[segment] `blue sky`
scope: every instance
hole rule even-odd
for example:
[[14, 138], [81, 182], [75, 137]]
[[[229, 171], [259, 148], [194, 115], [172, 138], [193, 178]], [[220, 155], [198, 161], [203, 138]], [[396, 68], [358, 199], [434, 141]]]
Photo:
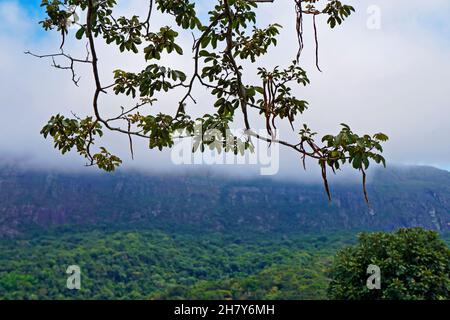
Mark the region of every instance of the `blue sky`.
[[[417, 11], [417, 21], [422, 27], [428, 29], [443, 41], [449, 43], [450, 43], [450, 6], [448, 6], [443, 8], [439, 7], [434, 10], [424, 10], [424, 12]], [[36, 22], [45, 16], [44, 9], [40, 7], [41, 0], [0, 0], [0, 3], [15, 2], [19, 4], [27, 14], [29, 18], [33, 18]], [[44, 34], [37, 26], [36, 29], [36, 36], [40, 36]], [[370, 2], [374, 4], [380, 3], [381, 8], [384, 1], [375, 1]], [[424, 3], [423, 1], [413, 0], [410, 2]], [[355, 1], [349, 1], [347, 2], [354, 5]], [[402, 2], [402, 0], [392, 0], [395, 1]], [[405, 5], [407, 5], [404, 0]]]
[[[41, 0], [19, 0], [15, 1], [9, 0], [0, 0], [0, 5], [16, 5], [21, 11], [24, 15], [23, 19], [25, 19], [32, 23], [26, 33], [32, 40], [33, 38], [37, 39], [46, 35], [43, 29], [39, 26], [38, 22], [42, 20], [45, 16], [45, 10], [40, 7]], [[10, 26], [4, 22], [0, 24], [0, 31], [5, 31], [12, 32], [15, 30], [11, 30]]]

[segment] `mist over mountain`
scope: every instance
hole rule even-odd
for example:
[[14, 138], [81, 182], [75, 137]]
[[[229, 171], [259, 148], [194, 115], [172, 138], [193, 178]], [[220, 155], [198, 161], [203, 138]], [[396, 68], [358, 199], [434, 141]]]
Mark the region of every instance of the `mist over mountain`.
[[0, 236], [15, 236], [23, 234], [30, 230], [43, 230], [55, 227], [69, 227], [73, 226], [95, 228], [109, 227], [120, 228], [145, 228], [156, 227], [169, 230], [204, 230], [222, 232], [298, 232], [344, 230], [391, 230], [401, 227], [419, 226], [440, 231], [450, 230], [450, 172], [428, 167], [400, 167], [376, 170], [368, 186], [370, 205], [365, 204], [360, 184], [348, 182], [332, 184], [333, 201], [328, 202], [322, 185], [275, 181], [264, 178], [246, 179], [242, 180], [211, 175], [152, 175], [135, 172], [124, 172], [112, 174], [94, 173], [67, 173], [22, 169], [10, 165], [0, 168]]

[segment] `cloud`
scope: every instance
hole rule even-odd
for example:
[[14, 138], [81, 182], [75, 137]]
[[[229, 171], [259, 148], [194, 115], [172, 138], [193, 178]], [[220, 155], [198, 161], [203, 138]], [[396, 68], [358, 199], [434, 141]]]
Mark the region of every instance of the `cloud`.
[[[444, 0], [430, 0], [425, 7], [421, 1], [401, 0], [394, 1], [380, 0], [368, 1], [364, 0], [353, 3], [357, 11], [345, 24], [331, 31], [322, 19], [318, 17], [319, 28], [321, 73], [314, 69], [314, 46], [311, 21], [307, 19], [305, 26], [306, 46], [300, 62], [308, 72], [312, 82], [309, 87], [295, 89], [298, 95], [310, 102], [310, 109], [301, 118], [299, 123], [306, 122], [315, 130], [322, 134], [338, 132], [340, 122], [347, 123], [359, 133], [384, 131], [392, 138], [386, 147], [385, 157], [392, 163], [427, 164], [450, 168], [450, 148], [447, 140], [450, 135], [450, 126], [447, 121], [450, 117], [450, 44], [449, 37], [450, 23], [443, 12], [450, 13], [450, 3]], [[40, 53], [54, 52], [59, 46], [58, 34], [48, 34], [44, 37], [36, 35], [38, 28], [36, 14], [16, 1], [0, 2], [0, 39], [2, 46], [0, 53], [0, 129], [0, 157], [28, 158], [31, 164], [78, 168], [82, 168], [83, 161], [76, 155], [62, 157], [53, 149], [50, 141], [45, 141], [38, 133], [50, 116], [56, 113], [70, 115], [71, 111], [83, 116], [89, 113], [93, 85], [88, 68], [81, 66], [78, 71], [82, 78], [79, 89], [72, 84], [68, 73], [51, 69], [49, 61], [38, 60], [22, 54], [27, 49]], [[279, 22], [284, 26], [278, 47], [259, 63], [269, 65], [288, 64], [296, 54], [294, 10], [291, 1], [278, 0], [276, 4], [262, 4], [258, 10], [260, 25]], [[104, 143], [126, 161], [125, 167], [152, 168], [159, 170], [175, 170], [168, 152], [148, 151], [144, 142], [137, 143], [137, 160], [131, 162], [127, 153], [127, 138], [113, 133]], [[114, 48], [100, 45], [99, 50], [102, 81], [111, 82], [111, 70], [118, 68], [137, 71], [145, 65], [143, 60], [134, 55], [120, 56]], [[282, 147], [281, 156], [282, 174], [292, 177], [302, 176], [298, 156]], [[381, 11], [381, 29], [373, 30], [367, 29], [367, 20], [370, 16], [366, 11], [370, 5], [377, 5]], [[196, 106], [189, 106], [199, 115], [212, 108], [210, 95], [198, 89], [195, 93], [199, 102]], [[108, 114], [114, 106], [130, 102], [110, 95], [101, 99], [102, 112]], [[190, 56], [178, 57], [171, 55], [162, 63], [192, 69]], [[119, 1], [123, 12], [141, 12], [146, 9], [142, 1]], [[161, 96], [159, 111], [175, 110], [179, 96]], [[70, 42], [67, 49], [75, 55], [85, 55], [83, 44]], [[166, 18], [157, 15], [152, 22], [152, 28], [172, 23]], [[182, 38], [185, 50], [189, 52], [190, 33], [185, 33]], [[297, 135], [282, 127], [282, 136], [294, 140]], [[257, 79], [250, 71], [244, 75], [248, 81]], [[248, 170], [253, 174], [258, 172], [257, 166]], [[253, 71], [258, 64], [246, 66]], [[202, 3], [202, 13], [209, 9]], [[249, 168], [241, 167], [238, 171], [243, 172]], [[256, 127], [264, 125], [256, 121]]]

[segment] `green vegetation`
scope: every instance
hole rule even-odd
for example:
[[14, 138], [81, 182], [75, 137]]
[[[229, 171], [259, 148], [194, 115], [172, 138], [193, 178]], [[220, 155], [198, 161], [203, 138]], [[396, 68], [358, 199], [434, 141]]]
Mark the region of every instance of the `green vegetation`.
[[[217, 234], [191, 235], [176, 235], [154, 230], [150, 231], [122, 231], [107, 233], [92, 231], [60, 235], [56, 234], [25, 239], [7, 240], [0, 241], [0, 299], [218, 299], [325, 299], [328, 282], [326, 272], [337, 249], [354, 242], [354, 236], [347, 234], [337, 234], [325, 236], [309, 235], [263, 237], [259, 236], [238, 237]], [[81, 291], [73, 291], [66, 289], [66, 270], [69, 265], [79, 265], [81, 269]]]
[[[61, 230], [41, 235], [18, 239], [0, 240], [0, 300], [5, 299], [325, 299], [329, 298], [350, 299], [428, 299], [449, 298], [449, 250], [444, 243], [438, 240], [435, 233], [417, 229], [390, 234], [386, 233], [361, 234], [358, 245], [355, 233], [348, 233], [272, 235], [252, 234], [247, 235], [208, 233], [172, 233], [155, 229], [146, 231], [126, 230], [107, 231], [87, 230], [68, 233]], [[367, 290], [366, 283], [367, 278], [366, 269], [369, 263], [378, 264], [382, 270], [382, 290]], [[66, 269], [71, 265], [79, 265], [81, 269], [81, 291], [66, 289]], [[442, 235], [445, 241], [450, 244], [450, 235]], [[339, 250], [336, 261], [333, 266], [333, 260]], [[330, 283], [330, 274], [334, 281]]]
[[[447, 245], [441, 240], [436, 232], [425, 230], [421, 228], [413, 228], [409, 229], [400, 229], [394, 233], [364, 233], [360, 235], [358, 244], [340, 251], [334, 263], [331, 274], [332, 280], [329, 290], [331, 298], [342, 299], [401, 299], [412, 300], [421, 299], [430, 300], [450, 298], [450, 251]], [[369, 290], [365, 284], [368, 277], [366, 271], [370, 264], [378, 266], [381, 271], [381, 290]]]

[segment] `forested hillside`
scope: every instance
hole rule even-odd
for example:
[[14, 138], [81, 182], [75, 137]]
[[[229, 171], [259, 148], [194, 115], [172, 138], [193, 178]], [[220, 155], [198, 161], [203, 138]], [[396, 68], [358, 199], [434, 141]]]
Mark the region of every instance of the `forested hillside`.
[[[214, 233], [193, 234], [185, 233], [168, 233], [157, 230], [137, 231], [81, 231], [73, 230], [18, 239], [0, 239], [0, 299], [197, 299], [328, 299], [327, 290], [331, 265], [337, 251], [356, 242], [356, 233], [278, 235], [232, 234], [225, 235]], [[68, 290], [66, 286], [67, 275], [66, 270], [69, 265], [78, 265], [81, 269], [81, 290]], [[450, 234], [443, 237], [449, 245]]]
[[[400, 168], [377, 172], [369, 185], [371, 207], [365, 204], [359, 184], [333, 185], [334, 201], [328, 204], [321, 185], [277, 182], [265, 179], [237, 180], [203, 176], [159, 176], [125, 172], [114, 174], [75, 174], [25, 170], [4, 166], [0, 172], [0, 299], [276, 299], [326, 299], [331, 262], [337, 251], [355, 242], [358, 231], [420, 226], [440, 231], [448, 241], [450, 202], [450, 173], [427, 167]], [[71, 265], [79, 265], [82, 273], [82, 290], [68, 290], [66, 268]]]
[[[0, 241], [0, 299], [164, 299], [325, 299], [328, 282], [326, 272], [337, 249], [353, 241], [355, 237], [345, 234], [324, 236], [304, 235], [265, 238], [261, 237], [211, 234], [197, 235], [164, 233], [156, 230], [105, 233], [96, 231], [43, 236], [28, 239]], [[82, 273], [81, 291], [66, 289], [66, 268], [70, 265], [79, 265]]]

